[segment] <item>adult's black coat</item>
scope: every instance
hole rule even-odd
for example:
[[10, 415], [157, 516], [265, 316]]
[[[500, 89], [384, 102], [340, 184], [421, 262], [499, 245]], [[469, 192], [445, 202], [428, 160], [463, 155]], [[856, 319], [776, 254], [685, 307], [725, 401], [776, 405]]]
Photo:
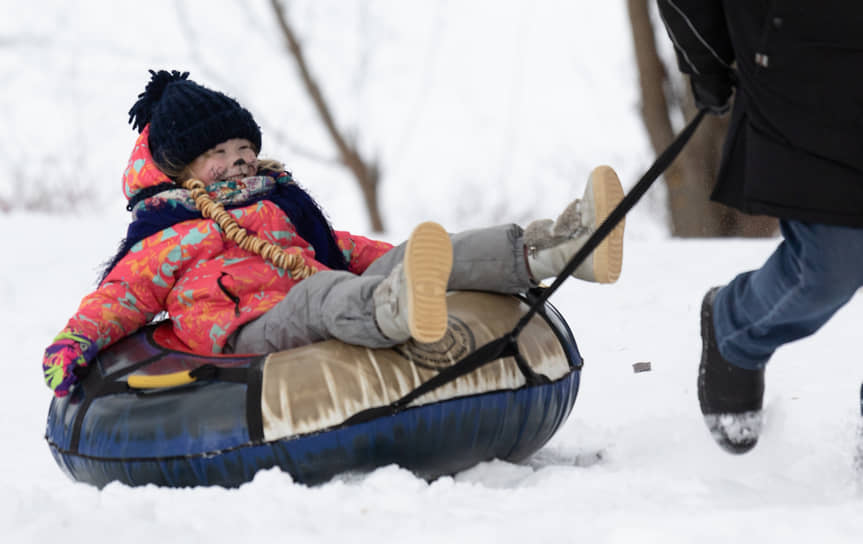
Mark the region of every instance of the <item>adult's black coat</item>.
[[747, 212], [812, 222], [863, 227], [863, 0], [658, 0], [661, 15], [676, 49], [680, 69], [694, 77], [736, 71], [738, 82], [733, 112], [713, 199]]

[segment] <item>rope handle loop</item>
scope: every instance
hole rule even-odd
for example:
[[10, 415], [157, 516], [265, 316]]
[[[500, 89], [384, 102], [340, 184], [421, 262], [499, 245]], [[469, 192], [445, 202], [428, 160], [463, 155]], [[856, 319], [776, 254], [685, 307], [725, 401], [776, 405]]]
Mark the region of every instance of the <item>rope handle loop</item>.
[[174, 372], [165, 374], [153, 375], [133, 374], [128, 376], [125, 382], [115, 382], [121, 386], [133, 390], [164, 389], [179, 387], [199, 381], [215, 380], [225, 382], [242, 383], [249, 384], [249, 368], [243, 367], [223, 367], [211, 363], [207, 363], [193, 369]]
[[172, 373], [159, 375], [132, 375], [128, 376], [127, 381], [128, 386], [133, 389], [151, 389], [175, 387], [195, 382], [197, 378], [193, 377], [190, 371], [181, 371]]

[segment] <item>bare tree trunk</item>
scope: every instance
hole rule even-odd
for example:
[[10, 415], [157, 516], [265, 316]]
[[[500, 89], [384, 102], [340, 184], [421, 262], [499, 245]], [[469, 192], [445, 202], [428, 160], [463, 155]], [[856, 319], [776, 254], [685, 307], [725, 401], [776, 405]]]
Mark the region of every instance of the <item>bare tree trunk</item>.
[[[628, 9], [633, 36], [642, 97], [642, 114], [652, 147], [658, 155], [673, 141], [674, 134], [669, 115], [669, 106], [665, 93], [667, 82], [667, 73], [657, 51], [653, 26], [650, 20], [648, 0], [628, 0]], [[712, 210], [705, 214], [703, 208], [708, 200], [702, 182], [703, 172], [692, 171], [696, 161], [690, 160], [694, 146], [703, 149], [705, 144], [704, 129], [702, 125], [688, 146], [666, 171], [664, 177], [668, 190], [668, 202], [671, 218], [671, 231], [673, 236], [688, 236], [703, 235], [718, 230], [718, 215]]]
[[[664, 177], [667, 186], [672, 235], [680, 237], [717, 236], [768, 236], [776, 232], [776, 221], [770, 218], [748, 216], [710, 201], [709, 196], [718, 168], [722, 145], [728, 126], [728, 117], [708, 116], [680, 155], [665, 172]], [[653, 25], [650, 19], [648, 0], [627, 0], [642, 97], [642, 115], [653, 150], [659, 155], [675, 138], [669, 115], [671, 108], [664, 90], [669, 86], [668, 73], [658, 54]], [[691, 119], [696, 113], [691, 94], [687, 93], [684, 103], [680, 105], [686, 119]]]
[[338, 150], [341, 163], [351, 171], [360, 186], [369, 216], [372, 230], [376, 232], [382, 232], [384, 228], [378, 200], [378, 189], [380, 173], [377, 161], [368, 161], [363, 158], [355, 145], [348, 140], [338, 128], [330, 109], [317, 82], [310, 71], [301, 46], [286, 16], [280, 0], [271, 0], [271, 4], [289, 50], [296, 62], [303, 82], [313, 102], [320, 117]]
[[[689, 145], [690, 149], [684, 153], [684, 159], [690, 162], [689, 168], [704, 181], [699, 185], [702, 190], [701, 195], [694, 191], [692, 196], [705, 203], [709, 210], [711, 225], [705, 225], [704, 231], [700, 234], [696, 232], [693, 236], [762, 237], [770, 237], [778, 232], [778, 220], [769, 216], [745, 214], [735, 209], [709, 201], [710, 190], [719, 168], [723, 144], [729, 126], [730, 116], [707, 115], [702, 123], [702, 127], [693, 137]], [[691, 91], [687, 85], [686, 97], [682, 107], [686, 118], [692, 118], [697, 112]]]

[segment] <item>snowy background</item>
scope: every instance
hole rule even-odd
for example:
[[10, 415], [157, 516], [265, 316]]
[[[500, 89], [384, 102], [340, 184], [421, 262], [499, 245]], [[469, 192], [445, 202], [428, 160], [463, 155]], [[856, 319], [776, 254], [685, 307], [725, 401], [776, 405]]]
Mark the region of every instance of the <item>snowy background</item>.
[[[672, 240], [666, 234], [662, 187], [656, 186], [628, 218], [622, 279], [611, 287], [569, 281], [552, 300], [568, 319], [586, 362], [580, 394], [569, 420], [547, 446], [522, 465], [493, 461], [430, 483], [392, 465], [364, 475], [345, 475], [314, 489], [293, 483], [284, 473], [269, 470], [238, 490], [130, 488], [114, 483], [102, 491], [68, 480], [54, 463], [43, 437], [50, 392], [44, 387], [39, 364], [42, 351], [94, 284], [100, 264], [112, 254], [128, 220], [120, 192], [120, 176], [135, 138], [125, 114], [147, 81], [147, 68], [188, 69], [195, 80], [229, 92], [252, 110], [264, 131], [264, 155], [283, 159], [323, 204], [337, 227], [370, 234], [353, 180], [327, 160], [335, 155], [297, 81], [264, 1], [229, 2], [5, 1], [0, 2], [0, 186], [0, 201], [17, 203], [12, 213], [0, 213], [0, 327], [8, 386], [0, 399], [3, 438], [0, 456], [0, 538], [5, 542], [161, 542], [281, 540], [311, 542], [522, 542], [671, 543], [858, 542], [863, 531], [863, 481], [854, 469], [861, 378], [858, 343], [863, 307], [855, 300], [814, 337], [780, 349], [768, 370], [765, 431], [757, 448], [743, 457], [726, 455], [711, 441], [698, 412], [694, 379], [700, 350], [698, 311], [704, 290], [760, 264], [776, 245], [776, 240]], [[638, 115], [636, 78], [624, 2], [480, 2], [314, 1], [292, 2], [290, 11], [341, 124], [355, 133], [363, 151], [378, 157], [383, 167], [382, 206], [389, 229], [380, 238], [398, 242], [419, 220], [435, 219], [451, 230], [555, 215], [566, 201], [580, 194], [593, 165], [611, 163], [629, 188], [653, 160]], [[651, 361], [652, 372], [634, 374], [632, 363]], [[65, 213], [32, 212], [32, 207], [54, 207]]]

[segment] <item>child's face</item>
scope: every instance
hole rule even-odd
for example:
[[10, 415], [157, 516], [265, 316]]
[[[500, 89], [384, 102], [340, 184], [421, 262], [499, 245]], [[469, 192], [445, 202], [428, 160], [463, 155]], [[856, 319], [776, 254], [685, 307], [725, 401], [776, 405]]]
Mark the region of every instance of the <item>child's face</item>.
[[257, 156], [251, 142], [247, 139], [235, 138], [221, 143], [197, 157], [188, 167], [191, 177], [199, 179], [207, 185], [216, 181], [229, 180], [239, 180], [250, 176], [254, 176], [257, 172]]

